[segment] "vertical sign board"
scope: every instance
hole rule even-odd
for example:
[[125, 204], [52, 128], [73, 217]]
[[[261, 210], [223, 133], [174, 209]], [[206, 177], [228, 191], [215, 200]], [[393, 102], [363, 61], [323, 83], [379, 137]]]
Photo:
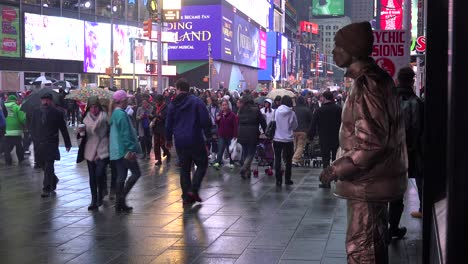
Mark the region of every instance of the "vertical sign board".
[[380, 21], [380, 25], [382, 30], [401, 30], [403, 22], [403, 0], [380, 0], [381, 2]]
[[1, 24], [0, 43], [0, 56], [11, 57], [20, 57], [21, 45], [21, 38], [20, 34], [21, 30], [19, 17], [20, 13], [18, 8], [4, 5], [0, 5], [0, 20]]
[[399, 70], [400, 69], [409, 65], [410, 61], [409, 36], [408, 37], [409, 32], [404, 30], [394, 31], [378, 30], [373, 32], [374, 34], [374, 44], [372, 52], [372, 56], [380, 67], [388, 72], [393, 79], [395, 79]]

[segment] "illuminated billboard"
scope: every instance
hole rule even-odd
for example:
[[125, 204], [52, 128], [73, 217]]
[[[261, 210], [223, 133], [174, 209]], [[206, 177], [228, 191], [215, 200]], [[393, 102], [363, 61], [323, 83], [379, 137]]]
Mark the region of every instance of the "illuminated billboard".
[[318, 16], [343, 16], [344, 14], [344, 0], [312, 0], [312, 15], [317, 17]]
[[381, 30], [401, 30], [403, 22], [403, 0], [380, 0], [381, 2], [380, 24]]
[[168, 44], [169, 60], [208, 60], [208, 43], [212, 43], [212, 57], [215, 59], [220, 59], [221, 28], [219, 22], [221, 19], [221, 6], [217, 5], [209, 5], [205, 6], [183, 6], [181, 12], [181, 21], [168, 23], [167, 30], [177, 34], [178, 43]]
[[20, 31], [21, 33], [19, 14], [19, 8], [4, 5], [0, 5], [0, 21], [2, 25], [2, 30], [0, 36], [0, 40], [1, 44], [0, 49], [0, 56], [9, 57], [20, 57], [21, 53], [21, 38]]
[[[254, 24], [244, 17], [239, 14], [234, 12], [228, 8], [224, 7], [223, 10], [222, 30], [223, 34], [222, 47], [222, 52], [221, 56], [223, 60], [258, 68], [266, 66], [266, 60], [261, 59], [261, 36], [266, 40], [266, 35], [263, 34], [260, 26]], [[266, 52], [266, 46], [265, 48], [265, 54]]]
[[110, 67], [110, 63], [111, 51], [110, 53], [111, 31], [110, 33], [111, 28], [110, 24], [105, 23], [89, 22], [85, 22], [84, 32], [85, 36], [84, 38], [85, 42], [84, 57], [84, 72], [93, 73], [105, 73], [106, 67]]
[[29, 13], [24, 13], [25, 41], [25, 58], [50, 59], [83, 61], [84, 55], [84, 43], [83, 36], [84, 34], [83, 21], [74, 19], [52, 16], [48, 16]]

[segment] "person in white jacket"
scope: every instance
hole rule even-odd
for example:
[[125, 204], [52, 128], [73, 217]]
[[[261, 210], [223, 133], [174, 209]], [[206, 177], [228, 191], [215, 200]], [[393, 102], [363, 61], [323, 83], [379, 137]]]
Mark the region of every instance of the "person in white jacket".
[[276, 128], [273, 143], [275, 155], [275, 168], [276, 184], [279, 188], [282, 184], [282, 176], [281, 165], [282, 157], [284, 158], [285, 168], [285, 185], [293, 185], [291, 178], [292, 160], [294, 152], [294, 148], [293, 139], [294, 141], [293, 131], [297, 128], [298, 124], [296, 115], [292, 108], [294, 104], [290, 96], [283, 96], [281, 100], [281, 104], [276, 110], [275, 114]]
[[273, 101], [270, 99], [265, 99], [263, 108], [261, 108], [261, 112], [265, 119], [268, 127], [268, 125], [269, 123], [274, 120], [274, 114], [275, 110], [273, 109], [272, 108]]

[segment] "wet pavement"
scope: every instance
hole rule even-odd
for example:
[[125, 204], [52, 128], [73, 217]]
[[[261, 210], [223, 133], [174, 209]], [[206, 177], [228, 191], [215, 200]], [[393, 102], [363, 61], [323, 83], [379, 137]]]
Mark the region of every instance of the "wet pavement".
[[[262, 169], [258, 178], [243, 181], [239, 176], [239, 169], [222, 168], [219, 172], [209, 167], [200, 195], [204, 201], [189, 208], [183, 208], [180, 196], [178, 169], [173, 161], [160, 167], [154, 167], [154, 160], [140, 160], [142, 176], [129, 195], [128, 203], [135, 208], [131, 214], [115, 214], [114, 203], [106, 198], [98, 212], [88, 212], [87, 207], [90, 201], [86, 163], [75, 164], [77, 148], [68, 153], [61, 148], [62, 160], [56, 163], [56, 173], [60, 179], [56, 195], [50, 198], [40, 198], [43, 171], [32, 169], [32, 159], [6, 168], [2, 157], [0, 167], [0, 263], [114, 263], [202, 263], [219, 264], [224, 263], [281, 264], [330, 264], [347, 263], [344, 246], [346, 225], [346, 202], [333, 196], [331, 191], [318, 188], [320, 169], [304, 168], [293, 168], [293, 186], [276, 188], [274, 178], [265, 175]], [[408, 213], [418, 208], [418, 200], [414, 182], [410, 182], [401, 223], [409, 229], [404, 240], [393, 241], [389, 248], [391, 263], [420, 263], [421, 249], [421, 220], [412, 218]]]

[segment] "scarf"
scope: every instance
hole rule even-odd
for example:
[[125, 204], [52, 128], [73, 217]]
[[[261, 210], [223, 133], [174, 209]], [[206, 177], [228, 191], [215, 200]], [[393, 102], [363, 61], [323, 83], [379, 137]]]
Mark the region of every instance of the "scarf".
[[90, 133], [98, 135], [100, 138], [105, 137], [108, 131], [107, 120], [107, 115], [105, 112], [101, 111], [98, 115], [94, 115], [90, 112], [88, 112], [88, 113], [83, 121], [83, 122], [86, 126], [86, 130], [92, 132]]

